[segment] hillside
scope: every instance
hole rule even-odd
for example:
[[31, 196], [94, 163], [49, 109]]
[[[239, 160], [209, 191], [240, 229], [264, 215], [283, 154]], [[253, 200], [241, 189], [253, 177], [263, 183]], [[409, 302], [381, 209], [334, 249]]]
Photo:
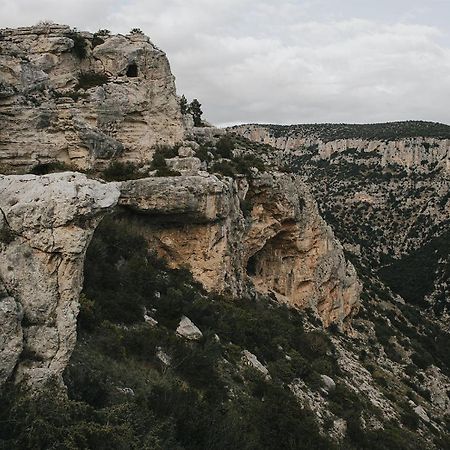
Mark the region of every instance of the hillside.
[[448, 328], [449, 127], [420, 121], [385, 125], [312, 125], [284, 135], [285, 127], [249, 125], [226, 131], [196, 122], [177, 95], [167, 56], [137, 29], [127, 35], [81, 32], [60, 24], [0, 30], [0, 132], [0, 424], [0, 449], [272, 449], [413, 450], [450, 448], [450, 336]]

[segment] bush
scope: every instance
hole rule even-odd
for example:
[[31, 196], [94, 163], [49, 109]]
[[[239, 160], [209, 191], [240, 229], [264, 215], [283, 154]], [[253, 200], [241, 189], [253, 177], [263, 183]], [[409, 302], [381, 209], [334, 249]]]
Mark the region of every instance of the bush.
[[87, 57], [87, 43], [85, 39], [83, 38], [81, 34], [75, 31], [73, 31], [65, 35], [69, 38], [74, 42], [74, 44], [71, 51], [81, 60]]
[[102, 177], [107, 181], [121, 181], [141, 178], [146, 176], [146, 174], [139, 172], [139, 166], [131, 162], [125, 162], [113, 161], [102, 173]]
[[109, 79], [106, 74], [92, 71], [87, 72], [81, 72], [79, 76], [78, 75], [78, 80], [77, 89], [89, 89], [93, 87], [101, 86], [107, 83]]

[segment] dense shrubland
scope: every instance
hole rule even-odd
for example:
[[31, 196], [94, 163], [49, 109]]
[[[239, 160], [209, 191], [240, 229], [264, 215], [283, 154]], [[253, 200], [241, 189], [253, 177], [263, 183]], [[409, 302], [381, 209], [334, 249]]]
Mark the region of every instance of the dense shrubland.
[[[81, 299], [77, 346], [64, 376], [69, 398], [55, 396], [53, 386], [39, 397], [32, 399], [8, 386], [2, 394], [0, 442], [5, 448], [59, 448], [264, 449], [329, 449], [340, 447], [327, 438], [328, 431], [322, 433], [313, 413], [295, 398], [288, 386], [295, 378], [303, 381], [312, 393], [321, 389], [320, 373], [339, 380], [342, 375], [330, 335], [314, 325], [316, 319], [263, 298], [231, 299], [206, 294], [185, 269], [171, 270], [147, 248], [146, 242], [128, 218], [114, 217], [102, 221], [88, 250], [85, 271], [85, 284]], [[330, 394], [329, 405], [332, 414], [347, 419], [348, 434], [341, 448], [384, 448], [413, 449], [419, 447], [406, 431], [393, 424], [387, 424], [384, 431], [364, 430], [360, 417], [368, 413], [383, 417], [365, 397], [355, 393], [344, 381], [337, 381], [336, 391]], [[200, 342], [187, 341], [177, 336], [175, 330], [183, 314], [187, 316], [204, 332]], [[251, 350], [269, 370], [270, 379], [264, 378], [258, 371], [242, 363], [243, 349]], [[144, 320], [144, 312], [159, 322], [153, 327]], [[163, 362], [162, 353], [170, 359], [169, 365]]]

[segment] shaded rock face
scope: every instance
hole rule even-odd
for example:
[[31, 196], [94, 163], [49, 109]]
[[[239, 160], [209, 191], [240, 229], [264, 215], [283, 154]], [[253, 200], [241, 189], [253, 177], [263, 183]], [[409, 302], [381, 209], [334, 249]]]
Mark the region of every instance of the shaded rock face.
[[76, 341], [76, 319], [78, 312], [78, 298], [82, 285], [85, 252], [95, 228], [101, 219], [117, 202], [120, 192], [115, 183], [106, 184], [87, 179], [83, 174], [61, 173], [39, 177], [31, 175], [17, 176], [0, 176], [0, 332], [0, 383], [11, 377], [34, 386], [44, 383], [52, 377], [61, 382], [61, 375], [68, 361]]
[[220, 180], [214, 176], [134, 180], [123, 183], [120, 204], [146, 217], [140, 223], [144, 234], [152, 247], [174, 267], [188, 267], [206, 289], [235, 296], [250, 292], [252, 286], [259, 292], [273, 295], [277, 300], [299, 308], [311, 307], [321, 318], [325, 326], [335, 323], [342, 325], [358, 308], [360, 287], [355, 270], [345, 259], [341, 245], [318, 213], [316, 205], [305, 185], [295, 176], [276, 173], [266, 173], [255, 178], [249, 186], [245, 179], [235, 180], [228, 179]]
[[141, 179], [117, 183], [100, 183], [78, 173], [68, 172], [43, 176], [0, 176], [0, 307], [1, 343], [0, 384], [10, 377], [37, 387], [54, 376], [59, 381], [75, 344], [79, 294], [82, 287], [85, 252], [96, 226], [104, 215], [115, 207], [133, 219], [150, 245], [174, 267], [187, 267], [206, 289], [235, 296], [255, 290], [273, 295], [277, 300], [299, 308], [310, 307], [320, 316], [325, 326], [335, 323], [343, 326], [357, 309], [360, 288], [353, 266], [345, 261], [342, 248], [318, 213], [317, 208], [306, 187], [296, 176], [277, 173], [267, 173], [258, 176], [249, 184], [245, 178], [235, 180], [208, 175]]
[[29, 169], [34, 166], [59, 161], [81, 168], [90, 168], [107, 164], [111, 158], [141, 162], [147, 162], [151, 157], [156, 144], [173, 144], [183, 139], [186, 129], [176, 94], [174, 79], [165, 53], [154, 46], [146, 36], [139, 34], [133, 35], [95, 36], [89, 33], [74, 32], [67, 26], [45, 25], [40, 26], [0, 30], [0, 149], [0, 164], [13, 169]]
[[253, 182], [247, 196], [252, 206], [251, 215], [251, 224], [244, 240], [247, 272], [259, 291], [274, 294], [278, 300], [301, 308], [310, 307], [319, 314], [325, 326], [335, 323], [341, 324], [356, 309], [359, 298], [360, 288], [354, 267], [345, 260], [342, 248], [330, 228], [319, 215], [316, 204], [305, 185], [296, 176], [265, 174]]

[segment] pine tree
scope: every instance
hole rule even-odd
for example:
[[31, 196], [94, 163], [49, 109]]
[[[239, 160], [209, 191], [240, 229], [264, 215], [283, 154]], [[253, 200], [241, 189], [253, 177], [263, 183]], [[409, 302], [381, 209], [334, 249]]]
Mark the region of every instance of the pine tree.
[[192, 114], [194, 122], [194, 127], [198, 127], [202, 126], [202, 122], [201, 117], [203, 113], [201, 109], [201, 105], [197, 99], [193, 99], [189, 106], [189, 112]]
[[183, 94], [180, 100], [180, 108], [181, 112], [183, 115], [187, 114], [189, 110], [188, 105], [187, 99], [186, 98]]

